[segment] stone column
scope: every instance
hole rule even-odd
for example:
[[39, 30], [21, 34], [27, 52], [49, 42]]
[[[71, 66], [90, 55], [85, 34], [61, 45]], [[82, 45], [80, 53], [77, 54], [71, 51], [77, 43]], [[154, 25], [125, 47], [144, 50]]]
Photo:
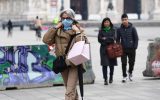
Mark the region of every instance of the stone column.
[[[47, 9], [48, 8], [47, 12], [48, 10], [48, 17], [49, 15], [48, 20], [52, 21], [52, 20], [59, 15], [57, 14], [61, 11], [59, 11], [61, 7], [61, 4], [59, 8], [59, 3], [62, 1], [60, 0], [48, 0], [47, 7], [48, 5]], [[58, 2], [58, 1], [59, 1], [60, 2]]]
[[10, 15], [10, 7], [11, 9], [10, 4], [8, 0], [1, 0], [0, 3], [0, 20], [4, 20], [8, 21], [9, 18], [8, 18]]
[[154, 0], [154, 6], [155, 4], [154, 8], [155, 6], [153, 13], [153, 19], [156, 20], [160, 20], [160, 1], [158, 0]]
[[64, 2], [63, 7], [64, 5], [64, 9], [69, 9], [70, 7], [70, 0], [63, 0]]
[[46, 2], [46, 12], [47, 20], [52, 20], [52, 14], [51, 7], [52, 3], [51, 5], [51, 0], [46, 0], [47, 4]]
[[106, 17], [107, 10], [108, 0], [100, 0], [100, 14], [102, 18]]
[[142, 21], [144, 19], [149, 19], [150, 15], [148, 14], [150, 14], [150, 10], [151, 8], [149, 7], [153, 6], [153, 4], [151, 0], [142, 0], [141, 3], [141, 7], [142, 11], [141, 16]]
[[28, 10], [23, 14], [26, 15], [28, 20], [34, 20], [36, 16], [40, 16], [39, 17], [44, 19], [45, 21], [47, 18], [47, 13], [48, 7], [47, 9], [48, 3], [47, 5], [48, 1], [46, 0], [28, 0], [27, 4], [28, 6]]
[[27, 4], [27, 8], [29, 9], [24, 12], [24, 17], [25, 15], [27, 20], [31, 20], [35, 19], [36, 16], [38, 16], [33, 6], [33, 0], [26, 0], [28, 1]]
[[57, 15], [59, 15], [61, 11], [61, 7], [62, 3], [61, 5], [61, 0], [57, 0]]
[[159, 10], [160, 6], [159, 8], [159, 0], [155, 0], [155, 10]]

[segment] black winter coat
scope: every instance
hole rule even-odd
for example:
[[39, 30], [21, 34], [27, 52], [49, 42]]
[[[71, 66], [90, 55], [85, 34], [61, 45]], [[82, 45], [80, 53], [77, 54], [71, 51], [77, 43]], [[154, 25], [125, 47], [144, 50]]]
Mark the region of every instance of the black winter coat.
[[[100, 49], [101, 64], [103, 66], [113, 66], [117, 65], [117, 59], [116, 58], [114, 59], [110, 59], [108, 56], [107, 52], [106, 51], [106, 47], [110, 44], [114, 42], [115, 38], [115, 31], [116, 30], [112, 29], [108, 32], [106, 32], [102, 30], [99, 31], [98, 38], [98, 42], [101, 44]], [[105, 37], [107, 39], [102, 39]]]
[[130, 22], [128, 27], [126, 27], [122, 25], [121, 26], [117, 31], [117, 42], [121, 42], [122, 45], [124, 49], [137, 49], [138, 45], [138, 40], [139, 40], [137, 32], [135, 28], [135, 26], [134, 28]]

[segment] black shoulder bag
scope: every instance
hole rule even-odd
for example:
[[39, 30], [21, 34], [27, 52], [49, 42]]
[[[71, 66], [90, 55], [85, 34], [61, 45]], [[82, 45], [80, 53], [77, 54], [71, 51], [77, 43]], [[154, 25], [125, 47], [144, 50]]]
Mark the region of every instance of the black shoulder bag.
[[[61, 55], [63, 56], [58, 56], [53, 62], [53, 69], [52, 70], [57, 74], [60, 72], [62, 72], [70, 66], [67, 66], [66, 61], [65, 63], [66, 57], [65, 55]], [[69, 50], [69, 48], [73, 39], [76, 35], [77, 34], [73, 35], [72, 35], [70, 40], [65, 51], [65, 53], [66, 55]]]

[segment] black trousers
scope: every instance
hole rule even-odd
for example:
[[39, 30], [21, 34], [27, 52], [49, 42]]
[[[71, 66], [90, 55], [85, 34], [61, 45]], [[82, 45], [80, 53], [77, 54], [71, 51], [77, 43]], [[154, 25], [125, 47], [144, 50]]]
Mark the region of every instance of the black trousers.
[[[108, 66], [102, 66], [103, 77], [105, 81], [108, 79]], [[114, 71], [114, 66], [109, 66], [110, 70], [110, 76], [112, 79]]]
[[122, 65], [122, 69], [123, 77], [127, 77], [127, 72], [126, 74], [127, 66], [127, 59], [128, 57], [129, 68], [128, 72], [130, 73], [128, 74], [132, 74], [132, 73], [134, 69], [135, 60], [136, 54], [136, 50], [134, 49], [125, 49], [124, 52], [123, 56], [121, 58]]
[[41, 27], [39, 27], [35, 29], [36, 33], [36, 36], [40, 38], [41, 38]]

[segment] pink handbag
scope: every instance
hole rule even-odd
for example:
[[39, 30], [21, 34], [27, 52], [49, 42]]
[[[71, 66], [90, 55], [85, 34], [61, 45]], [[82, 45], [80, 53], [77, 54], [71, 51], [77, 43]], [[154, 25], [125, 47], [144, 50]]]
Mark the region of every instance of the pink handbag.
[[83, 63], [89, 60], [90, 60], [90, 45], [85, 43], [85, 41], [78, 41], [80, 42], [76, 42], [71, 49], [68, 54], [67, 59], [72, 63], [75, 65], [78, 65]]

